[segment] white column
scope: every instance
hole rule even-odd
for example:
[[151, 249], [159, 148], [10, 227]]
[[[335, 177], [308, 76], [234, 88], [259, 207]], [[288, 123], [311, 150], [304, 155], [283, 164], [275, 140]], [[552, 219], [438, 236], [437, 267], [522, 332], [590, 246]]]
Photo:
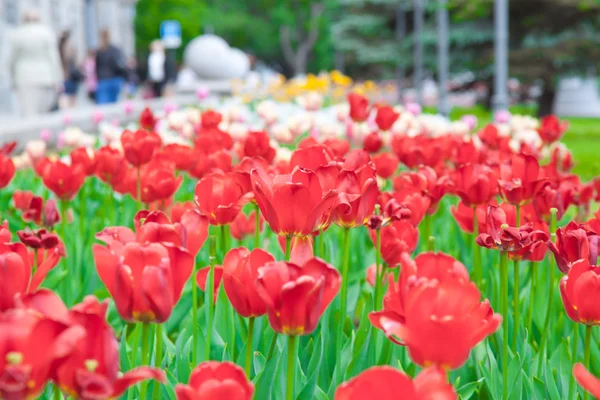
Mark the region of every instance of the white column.
[[507, 0], [495, 0], [494, 7], [495, 48], [495, 78], [494, 95], [492, 99], [493, 107], [495, 111], [508, 110], [508, 77], [509, 73], [508, 46], [509, 32], [508, 9], [509, 5]]
[[414, 39], [414, 71], [413, 76], [414, 86], [416, 90], [417, 102], [422, 105], [423, 103], [423, 78], [424, 74], [423, 55], [424, 50], [423, 37], [424, 11], [423, 4], [423, 0], [414, 0], [414, 11], [413, 15], [414, 23], [414, 31], [413, 35]]
[[449, 19], [447, 5], [447, 0], [439, 0], [437, 12], [438, 54], [438, 84], [439, 88], [438, 109], [439, 113], [445, 116], [449, 116], [450, 108], [448, 89], [449, 63]]

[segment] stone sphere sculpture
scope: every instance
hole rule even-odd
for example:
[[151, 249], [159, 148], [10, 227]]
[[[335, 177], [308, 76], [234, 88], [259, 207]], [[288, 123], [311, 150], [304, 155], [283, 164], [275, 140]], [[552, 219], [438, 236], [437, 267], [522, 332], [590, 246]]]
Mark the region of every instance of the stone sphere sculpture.
[[250, 64], [247, 55], [242, 51], [238, 49], [230, 47], [227, 42], [220, 37], [212, 34], [204, 34], [193, 39], [186, 47], [184, 53], [184, 63], [195, 72], [199, 79], [208, 80], [223, 80], [244, 77], [250, 69]]

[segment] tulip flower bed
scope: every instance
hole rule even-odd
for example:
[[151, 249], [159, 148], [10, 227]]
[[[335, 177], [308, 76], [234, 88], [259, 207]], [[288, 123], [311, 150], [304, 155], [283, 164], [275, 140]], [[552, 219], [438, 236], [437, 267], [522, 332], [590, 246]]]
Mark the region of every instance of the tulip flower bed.
[[314, 103], [282, 117], [289, 125], [277, 125], [277, 103], [261, 104], [246, 110], [255, 119], [245, 125], [228, 110], [193, 109], [157, 115], [146, 109], [132, 129], [106, 127], [97, 146], [63, 148], [56, 156], [31, 151], [12, 157], [13, 146], [7, 143], [0, 153], [0, 203], [3, 222], [0, 237], [0, 399], [229, 399], [337, 399], [573, 399], [600, 396], [598, 330], [600, 315], [600, 287], [597, 269], [600, 217], [595, 208], [600, 196], [600, 180], [584, 183], [570, 171], [574, 161], [559, 141], [569, 127], [552, 116], [539, 121], [515, 116], [473, 132], [473, 120], [449, 122], [414, 109], [373, 104], [365, 97], [351, 92], [346, 103], [323, 111], [333, 118], [320, 122]]

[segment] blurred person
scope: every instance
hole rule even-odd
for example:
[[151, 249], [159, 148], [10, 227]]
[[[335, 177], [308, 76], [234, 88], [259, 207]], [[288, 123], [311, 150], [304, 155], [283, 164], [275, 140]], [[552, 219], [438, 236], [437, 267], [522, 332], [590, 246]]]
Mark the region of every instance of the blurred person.
[[94, 50], [90, 49], [88, 53], [83, 62], [82, 66], [85, 77], [85, 84], [89, 100], [96, 101], [96, 91], [98, 83], [96, 73], [96, 54]]
[[127, 62], [127, 81], [126, 88], [127, 98], [134, 98], [140, 81], [138, 69], [138, 63], [136, 57], [130, 57]]
[[166, 53], [163, 43], [159, 40], [156, 40], [151, 43], [147, 64], [147, 77], [152, 91], [153, 97], [161, 97], [165, 92], [166, 86], [175, 80], [177, 73], [176, 66], [172, 56]]
[[80, 82], [83, 78], [83, 75], [77, 66], [76, 59], [76, 51], [70, 39], [70, 31], [64, 31], [61, 35], [59, 41], [59, 50], [63, 71], [65, 77], [64, 86], [64, 105], [68, 108], [72, 108], [75, 104]]
[[110, 33], [106, 30], [101, 31], [101, 45], [96, 54], [96, 73], [98, 81], [96, 93], [96, 100], [97, 104], [104, 104], [115, 103], [118, 99], [124, 79], [127, 73], [127, 69], [122, 51], [118, 48], [110, 43]]
[[36, 10], [28, 10], [23, 15], [23, 24], [16, 28], [10, 38], [11, 52], [8, 58], [11, 79], [18, 96], [21, 113], [26, 116], [49, 112], [56, 99], [58, 89], [62, 86], [63, 74], [56, 37], [51, 29], [40, 22], [40, 13]]

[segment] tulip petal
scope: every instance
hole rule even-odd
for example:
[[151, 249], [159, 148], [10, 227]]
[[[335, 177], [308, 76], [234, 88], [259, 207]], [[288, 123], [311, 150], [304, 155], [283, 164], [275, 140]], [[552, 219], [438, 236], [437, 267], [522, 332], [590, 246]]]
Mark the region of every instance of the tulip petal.
[[141, 381], [149, 379], [153, 379], [161, 383], [166, 383], [166, 377], [165, 372], [155, 368], [141, 366], [129, 371], [124, 374], [114, 382], [112, 397], [119, 397], [130, 387]]

